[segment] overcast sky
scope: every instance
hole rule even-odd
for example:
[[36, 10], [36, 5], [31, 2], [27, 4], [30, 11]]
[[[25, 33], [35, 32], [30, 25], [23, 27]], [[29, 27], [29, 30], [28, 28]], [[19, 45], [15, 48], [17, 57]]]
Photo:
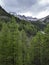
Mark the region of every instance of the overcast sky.
[[16, 12], [17, 14], [21, 14], [22, 15], [35, 17], [40, 18], [44, 17], [48, 15], [49, 15], [49, 0], [0, 0], [0, 4], [6, 11], [11, 12]]

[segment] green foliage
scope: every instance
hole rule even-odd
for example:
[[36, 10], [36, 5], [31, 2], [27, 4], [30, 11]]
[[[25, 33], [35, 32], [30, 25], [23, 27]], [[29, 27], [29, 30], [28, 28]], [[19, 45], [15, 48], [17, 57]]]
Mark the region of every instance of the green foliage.
[[5, 22], [4, 20], [4, 23], [1, 19], [0, 22], [0, 65], [49, 65], [49, 23], [47, 26], [45, 30], [42, 31], [45, 33], [43, 33], [37, 29], [37, 27], [29, 22], [27, 22], [23, 20], [21, 20], [21, 21], [17, 19], [16, 21], [16, 18], [13, 16], [10, 20], [9, 22]]
[[49, 34], [49, 24], [48, 24], [45, 30], [45, 33]]

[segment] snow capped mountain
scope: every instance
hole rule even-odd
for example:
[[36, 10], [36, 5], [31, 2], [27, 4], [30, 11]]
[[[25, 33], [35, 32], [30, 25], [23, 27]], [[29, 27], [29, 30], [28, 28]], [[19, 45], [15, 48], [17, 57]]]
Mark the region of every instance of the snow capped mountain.
[[30, 16], [27, 17], [23, 15], [16, 15], [16, 17], [18, 17], [20, 19], [30, 21], [37, 21], [38, 19], [37, 18], [29, 17]]
[[13, 16], [20, 18], [18, 19], [29, 21], [35, 21], [46, 22], [48, 23], [49, 21], [49, 15], [45, 17], [40, 19], [31, 17], [32, 16], [27, 16], [27, 17], [24, 15], [18, 15], [14, 12], [10, 12], [10, 14], [15, 15]]
[[38, 22], [38, 21], [42, 23], [42, 24], [49, 23], [49, 15], [43, 18], [39, 19], [31, 17], [27, 16], [29, 17], [27, 17], [23, 15], [18, 15], [14, 12], [9, 12], [11, 13], [6, 12], [0, 5], [0, 18], [5, 18], [9, 16], [14, 15], [16, 17], [17, 17], [22, 20], [30, 21], [34, 22]]
[[27, 17], [27, 20], [35, 21], [39, 20], [37, 18]]
[[43, 18], [39, 19], [39, 21], [41, 21], [45, 23], [49, 23], [49, 15]]

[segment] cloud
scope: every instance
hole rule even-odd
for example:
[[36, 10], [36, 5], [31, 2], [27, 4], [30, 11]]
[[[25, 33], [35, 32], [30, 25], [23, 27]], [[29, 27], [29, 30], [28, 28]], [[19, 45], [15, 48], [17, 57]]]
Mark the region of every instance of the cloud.
[[[44, 16], [49, 15], [49, 0], [0, 0], [0, 3], [4, 9], [5, 8], [6, 11], [8, 11], [8, 12], [15, 12], [22, 15], [26, 15], [26, 16], [33, 16], [33, 17], [38, 17], [41, 18], [44, 17]], [[43, 14], [46, 14], [46, 15]], [[3, 4], [3, 5], [2, 4]]]
[[28, 12], [23, 13], [19, 13], [20, 15], [31, 16], [32, 16], [32, 13], [28, 11]]
[[4, 6], [6, 10], [9, 10], [14, 11], [15, 10], [17, 12], [25, 12], [29, 10], [31, 8], [29, 7], [33, 7], [31, 6], [35, 4], [37, 0], [32, 0], [34, 1], [30, 0], [2, 0], [2, 1], [5, 5]]
[[3, 6], [5, 4], [1, 1], [3, 0], [0, 0], [0, 5]]
[[47, 10], [41, 12], [37, 15], [35, 16], [38, 18], [42, 18], [48, 15], [49, 13], [49, 11]]
[[39, 3], [40, 4], [44, 5], [49, 4], [49, 0], [40, 0]]

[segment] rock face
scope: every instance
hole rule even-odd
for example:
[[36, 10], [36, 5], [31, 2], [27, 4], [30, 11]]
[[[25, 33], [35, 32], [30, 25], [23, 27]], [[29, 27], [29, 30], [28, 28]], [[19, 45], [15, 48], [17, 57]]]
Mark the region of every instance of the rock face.
[[23, 20], [32, 21], [37, 21], [39, 19], [31, 17], [26, 17], [23, 15], [16, 15], [17, 17]]
[[45, 23], [49, 23], [49, 15], [39, 20], [40, 21], [44, 22]]
[[30, 21], [35, 22], [39, 21], [43, 23], [44, 24], [45, 23], [49, 23], [49, 15], [43, 18], [39, 19], [31, 17], [26, 17], [23, 15], [17, 15], [15, 16], [22, 20]]

